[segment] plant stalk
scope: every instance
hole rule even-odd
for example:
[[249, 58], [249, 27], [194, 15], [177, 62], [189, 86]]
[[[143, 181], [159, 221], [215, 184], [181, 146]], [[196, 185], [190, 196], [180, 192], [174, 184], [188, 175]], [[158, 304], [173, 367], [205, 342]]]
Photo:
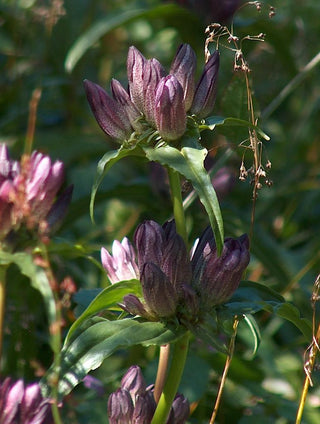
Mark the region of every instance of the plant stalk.
[[156, 402], [157, 403], [158, 403], [165, 384], [167, 373], [168, 366], [169, 362], [170, 352], [170, 344], [167, 344], [160, 347], [160, 351], [159, 358], [157, 374], [155, 383], [154, 392], [154, 398]]
[[168, 167], [168, 172], [171, 195], [173, 206], [173, 212], [175, 220], [176, 228], [177, 233], [182, 237], [187, 246], [187, 235], [185, 217], [181, 192], [181, 187], [180, 174], [172, 169]]
[[162, 393], [159, 402], [152, 420], [150, 424], [165, 424], [169, 415], [171, 406], [178, 389], [183, 372], [187, 356], [190, 335], [187, 331], [181, 338], [177, 340], [174, 346], [170, 370]]

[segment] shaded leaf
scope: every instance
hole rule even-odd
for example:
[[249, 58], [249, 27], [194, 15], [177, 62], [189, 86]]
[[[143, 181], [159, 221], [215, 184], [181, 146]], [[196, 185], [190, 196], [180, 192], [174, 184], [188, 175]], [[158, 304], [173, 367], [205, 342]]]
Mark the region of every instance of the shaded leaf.
[[121, 146], [118, 150], [107, 152], [100, 160], [98, 164], [97, 169], [95, 180], [92, 189], [91, 193], [90, 206], [90, 215], [92, 220], [94, 221], [93, 217], [94, 213], [94, 204], [97, 191], [104, 177], [111, 167], [121, 159], [128, 156], [134, 156], [141, 155], [142, 151], [139, 147], [127, 147]]
[[205, 119], [205, 123], [199, 126], [200, 130], [206, 130], [204, 129], [212, 130], [217, 126], [221, 126], [230, 127], [237, 126], [249, 128], [255, 130], [264, 140], [269, 141], [270, 137], [262, 131], [259, 127], [252, 124], [248, 121], [242, 119], [230, 117], [226, 118], [221, 117], [217, 116], [213, 116]]
[[151, 8], [135, 8], [135, 4], [132, 4], [132, 6], [128, 5], [124, 11], [117, 11], [114, 13], [110, 13], [104, 18], [95, 23], [79, 37], [70, 49], [65, 60], [65, 68], [67, 72], [72, 72], [77, 63], [90, 47], [91, 47], [103, 36], [109, 32], [123, 25], [125, 25], [137, 19], [146, 18], [148, 19], [153, 18], [169, 17], [181, 14], [181, 8], [172, 4], [161, 5]]

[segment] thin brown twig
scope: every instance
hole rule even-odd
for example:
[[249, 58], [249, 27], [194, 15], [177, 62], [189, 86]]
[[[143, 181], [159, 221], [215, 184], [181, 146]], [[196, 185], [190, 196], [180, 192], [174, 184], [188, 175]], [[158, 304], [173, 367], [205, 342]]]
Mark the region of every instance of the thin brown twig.
[[29, 155], [31, 154], [35, 131], [36, 122], [38, 105], [41, 97], [42, 91], [43, 90], [39, 87], [33, 91], [29, 104], [29, 111], [28, 124], [25, 143], [25, 153]]
[[209, 424], [214, 424], [217, 415], [221, 400], [223, 391], [225, 384], [227, 376], [231, 363], [233, 356], [237, 331], [237, 326], [238, 328], [239, 321], [238, 317], [234, 317], [233, 329], [233, 333], [230, 340], [227, 358], [225, 364], [224, 370], [221, 379], [218, 392], [217, 395], [216, 400]]
[[320, 273], [316, 279], [312, 296], [311, 300], [313, 312], [313, 334], [312, 341], [307, 350], [306, 353], [309, 351], [308, 358], [305, 362], [304, 367], [305, 374], [306, 374], [298, 408], [295, 424], [300, 424], [301, 422], [304, 409], [309, 388], [313, 386], [312, 377], [312, 373], [314, 368], [317, 355], [320, 350], [319, 346], [320, 336], [320, 323], [317, 324], [316, 319], [316, 304], [319, 300], [320, 284]]

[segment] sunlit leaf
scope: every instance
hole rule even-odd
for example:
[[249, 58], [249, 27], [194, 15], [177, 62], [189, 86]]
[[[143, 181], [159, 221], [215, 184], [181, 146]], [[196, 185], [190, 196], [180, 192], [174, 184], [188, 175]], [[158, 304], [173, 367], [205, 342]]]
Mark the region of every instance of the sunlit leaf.
[[178, 172], [191, 182], [207, 212], [214, 234], [218, 252], [221, 252], [224, 241], [223, 224], [219, 203], [216, 194], [209, 176], [203, 165], [205, 157], [207, 156], [207, 150], [196, 143], [192, 145], [183, 147], [179, 150], [173, 147], [168, 145], [157, 148], [153, 148], [145, 147], [144, 150], [149, 160], [155, 161], [173, 169]]
[[100, 312], [111, 308], [114, 310], [122, 310], [117, 304], [122, 301], [124, 296], [128, 294], [134, 294], [140, 297], [141, 293], [141, 286], [139, 280], [130, 280], [128, 281], [122, 281], [118, 283], [113, 284], [102, 291], [94, 298], [87, 308], [81, 315], [73, 324], [70, 329], [66, 337], [65, 343], [68, 344], [74, 333], [79, 327], [83, 322], [91, 316]]
[[[61, 366], [60, 370], [58, 392], [60, 397], [62, 397], [70, 392], [85, 376], [90, 371], [98, 368], [105, 359], [119, 349], [141, 344], [146, 346], [151, 345], [163, 345], [177, 340], [185, 331], [184, 328], [170, 329], [160, 322], [139, 322], [132, 319], [126, 319], [115, 321], [110, 321], [97, 317], [94, 319], [85, 321], [85, 329], [69, 344], [65, 345], [61, 353]], [[43, 380], [42, 385], [45, 393], [50, 394], [50, 389], [47, 382], [52, 376], [53, 370], [49, 371], [47, 378]]]

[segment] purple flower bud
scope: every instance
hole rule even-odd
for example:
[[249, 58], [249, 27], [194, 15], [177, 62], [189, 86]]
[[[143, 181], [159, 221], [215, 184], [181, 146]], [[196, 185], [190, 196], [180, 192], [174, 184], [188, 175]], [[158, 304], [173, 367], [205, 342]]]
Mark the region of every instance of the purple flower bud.
[[165, 73], [164, 69], [158, 60], [153, 58], [153, 59], [147, 61], [145, 65], [143, 79], [143, 112], [147, 121], [153, 126], [155, 126], [155, 100], [157, 87], [162, 77], [164, 77]]
[[131, 366], [123, 377], [121, 381], [121, 388], [127, 390], [130, 394], [133, 399], [135, 399], [135, 396], [140, 395], [145, 392], [146, 388], [146, 383], [142, 374], [140, 367], [136, 365], [132, 365], [134, 366]]
[[135, 295], [131, 294], [124, 296], [122, 303], [120, 305], [122, 308], [130, 314], [134, 316], [139, 316], [143, 317], [148, 320], [152, 321], [156, 320], [156, 317], [149, 313], [139, 299]]
[[127, 116], [130, 123], [133, 128], [137, 131], [141, 131], [142, 127], [138, 120], [141, 116], [141, 114], [134, 104], [131, 100], [128, 93], [116, 79], [112, 79], [111, 84], [111, 88], [113, 96], [117, 103], [122, 106], [122, 114]]
[[155, 98], [155, 106], [154, 110], [156, 126], [162, 138], [167, 141], [177, 140], [179, 138], [183, 135], [186, 129], [186, 113], [183, 89], [177, 78], [173, 75], [169, 75], [161, 79], [157, 87]]
[[133, 247], [127, 238], [124, 238], [121, 243], [116, 240], [113, 242], [112, 249], [112, 255], [104, 248], [101, 249], [101, 260], [102, 264], [106, 271], [109, 279], [112, 284], [121, 281], [126, 280], [135, 279], [139, 278], [139, 271], [136, 263], [135, 254]]
[[172, 407], [174, 419], [174, 424], [185, 424], [190, 414], [190, 406], [188, 400], [181, 394], [177, 394], [173, 402]]
[[209, 115], [213, 108], [215, 102], [217, 90], [217, 81], [219, 66], [219, 52], [215, 51], [210, 57], [208, 61], [205, 66], [204, 70], [200, 79], [197, 85], [192, 105], [189, 112], [198, 116], [198, 118], [203, 118]]
[[44, 219], [49, 212], [51, 208], [56, 195], [60, 189], [64, 179], [64, 165], [61, 161], [57, 161], [52, 165], [49, 157], [37, 152], [33, 152], [30, 159], [30, 176], [27, 181], [26, 190], [27, 200], [32, 206], [33, 214], [40, 219]]
[[51, 406], [49, 400], [42, 397], [39, 385], [36, 383], [25, 386], [21, 379], [14, 383], [7, 377], [0, 385], [0, 409], [1, 413], [0, 420], [0, 424], [53, 424], [53, 420], [51, 412]]
[[138, 257], [138, 262], [140, 273], [145, 263], [151, 262], [159, 266], [162, 260], [162, 249], [165, 235], [163, 229], [159, 224], [154, 221], [150, 220], [151, 221], [146, 221], [138, 226], [134, 235], [134, 241], [137, 249]]
[[249, 239], [245, 234], [238, 239], [226, 238], [221, 256], [217, 256], [216, 246], [211, 228], [207, 228], [201, 237], [196, 247], [192, 258], [193, 272], [193, 284], [195, 289], [199, 294], [202, 300], [204, 307], [209, 308], [227, 301], [237, 288], [240, 282], [242, 275], [250, 260], [249, 247]]
[[173, 284], [157, 265], [150, 263], [146, 263], [143, 268], [141, 275], [141, 283], [146, 304], [151, 313], [159, 317], [169, 317], [174, 315], [176, 311], [178, 302], [178, 294]]
[[156, 408], [156, 403], [154, 399], [153, 393], [148, 390], [143, 393], [138, 395], [136, 399], [133, 415], [132, 424], [150, 424]]
[[127, 60], [127, 71], [129, 84], [130, 96], [133, 102], [138, 109], [138, 110], [143, 111], [144, 109], [144, 74], [145, 66], [147, 61], [145, 57], [141, 54], [139, 50], [132, 45], [129, 49]]
[[190, 45], [186, 44], [182, 44], [178, 49], [175, 57], [173, 61], [171, 66], [170, 73], [175, 75], [182, 87], [184, 92], [185, 108], [187, 112], [191, 107], [194, 95], [195, 89], [195, 80], [196, 60], [196, 56], [193, 50]]
[[116, 139], [123, 140], [127, 139], [132, 134], [132, 128], [130, 122], [126, 113], [124, 113], [124, 109], [122, 105], [108, 95], [105, 90], [98, 85], [87, 80], [85, 80], [84, 85], [88, 101], [91, 109], [99, 125], [103, 131], [111, 137]]
[[123, 389], [119, 389], [110, 395], [108, 401], [108, 416], [110, 424], [127, 424], [131, 423], [134, 407], [133, 402], [130, 395], [128, 391]]

